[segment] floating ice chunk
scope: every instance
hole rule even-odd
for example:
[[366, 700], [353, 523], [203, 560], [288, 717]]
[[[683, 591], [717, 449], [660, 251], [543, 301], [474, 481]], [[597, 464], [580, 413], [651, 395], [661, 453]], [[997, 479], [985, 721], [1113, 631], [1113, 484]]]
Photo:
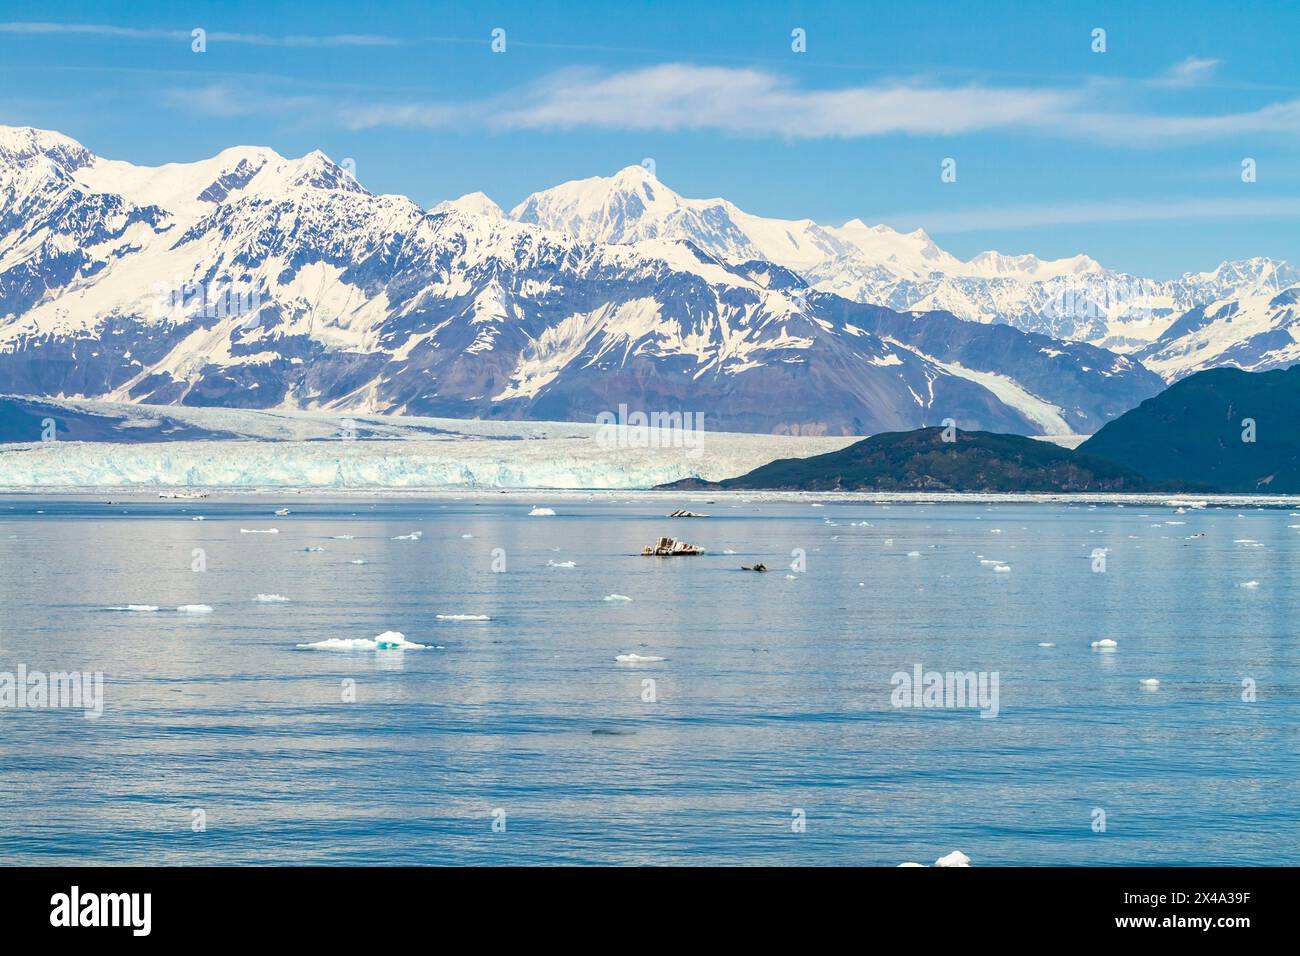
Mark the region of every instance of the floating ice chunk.
[[1114, 639], [1107, 638], [1102, 639], [1091, 643], [1091, 647], [1104, 650], [1111, 650], [1117, 647], [1117, 643]]
[[562, 561], [558, 562], [548, 559], [547, 564], [548, 567], [559, 568], [572, 568], [576, 567], [576, 562], [572, 561]]
[[336, 540], [353, 540], [355, 536], [348, 534], [338, 535], [331, 536], [331, 539]]
[[733, 549], [725, 549], [721, 553], [731, 555], [738, 553]]
[[882, 542], [886, 546], [893, 546], [893, 538], [887, 538]]
[[1004, 564], [1000, 564], [995, 566], [993, 570], [997, 573], [1010, 573], [1011, 569], [1010, 566]]
[[1037, 646], [1044, 648], [1052, 648], [1056, 647], [1056, 644], [1052, 642], [1040, 642]]
[[159, 606], [138, 604], [130, 604], [128, 605], [110, 606], [105, 610], [115, 611], [138, 612], [154, 612], [159, 610]]
[[472, 539], [473, 535], [469, 533], [466, 533], [461, 535], [462, 540], [463, 539]]
[[185, 614], [206, 614], [214, 612], [211, 606], [200, 604], [193, 604], [191, 605], [181, 605], [176, 608], [177, 612]]
[[612, 603], [619, 602], [630, 602], [633, 600], [630, 596], [614, 593], [608, 595], [603, 598], [603, 601]]
[[1139, 684], [1145, 687], [1152, 688], [1160, 686], [1160, 680], [1153, 678], [1144, 678], [1139, 680]]
[[401, 632], [387, 631], [371, 639], [355, 638], [349, 639], [333, 638], [316, 642], [295, 645], [303, 649], [346, 650], [426, 649], [428, 646], [407, 641]]
[[664, 661], [665, 658], [657, 656], [644, 656], [634, 653], [616, 655], [615, 661], [623, 663], [635, 663], [658, 662]]
[[926, 868], [926, 865], [914, 862], [905, 862], [898, 865], [899, 868], [910, 867], [915, 867]]
[[308, 546], [303, 549], [305, 553], [306, 552], [324, 552], [326, 548], [318, 546]]
[[970, 863], [970, 858], [965, 854], [960, 851], [955, 850], [950, 853], [935, 860], [935, 867], [968, 867]]
[[539, 507], [533, 507], [528, 513], [529, 516], [555, 516], [556, 513], [553, 508], [537, 506]]
[[203, 521], [207, 519], [201, 515], [199, 516], [195, 516], [190, 520], [195, 521]]
[[994, 528], [995, 529], [990, 529], [990, 533], [995, 534], [1000, 534], [1002, 533], [1002, 529]]
[[916, 551], [910, 551], [907, 555], [908, 558], [920, 558], [920, 552]]
[[287, 508], [281, 508], [277, 509], [273, 512], [275, 516], [287, 516], [290, 514], [290, 510]]
[[454, 621], [486, 621], [491, 620], [490, 616], [486, 615], [464, 614], [439, 614], [434, 616], [439, 620]]
[[239, 533], [250, 534], [278, 534], [279, 532], [277, 528], [263, 529], [247, 529], [241, 528]]
[[259, 604], [287, 604], [289, 599], [282, 594], [260, 594], [256, 597], [252, 599]]
[[422, 536], [422, 531], [416, 531], [405, 535], [394, 536], [391, 540], [419, 540]]
[[1242, 583], [1237, 586], [1243, 589], [1256, 589], [1260, 586], [1258, 581], [1254, 580], [1250, 580]]

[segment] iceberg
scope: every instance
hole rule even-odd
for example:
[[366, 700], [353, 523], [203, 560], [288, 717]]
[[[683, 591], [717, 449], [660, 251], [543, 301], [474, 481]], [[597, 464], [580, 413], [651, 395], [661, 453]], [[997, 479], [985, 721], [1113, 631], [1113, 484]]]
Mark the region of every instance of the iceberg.
[[350, 650], [427, 649], [428, 646], [407, 641], [403, 633], [394, 631], [386, 631], [371, 639], [357, 638], [333, 638], [320, 641], [295, 645], [301, 649], [340, 650]]

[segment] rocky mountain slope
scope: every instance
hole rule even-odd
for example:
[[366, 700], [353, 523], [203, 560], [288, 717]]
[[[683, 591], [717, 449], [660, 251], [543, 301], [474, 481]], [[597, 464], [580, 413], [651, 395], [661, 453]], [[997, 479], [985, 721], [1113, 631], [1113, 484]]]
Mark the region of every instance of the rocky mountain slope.
[[[1222, 264], [1213, 270], [1164, 281], [1107, 269], [1085, 254], [1049, 261], [1030, 255], [1006, 255], [990, 250], [964, 262], [939, 247], [920, 229], [909, 234], [854, 219], [840, 227], [754, 216], [723, 199], [689, 199], [679, 196], [641, 167], [632, 166], [611, 177], [598, 177], [566, 183], [531, 195], [509, 213], [513, 218], [563, 231], [591, 241], [623, 243], [646, 238], [686, 239], [716, 256], [765, 259], [801, 273], [815, 289], [901, 311], [944, 311], [973, 322], [1009, 324], [1017, 328], [1127, 352], [1139, 350], [1161, 338], [1183, 314], [1211, 303], [1246, 297], [1271, 297], [1300, 283], [1300, 269], [1263, 257]], [[1195, 369], [1170, 357], [1161, 367], [1170, 379]]]
[[[1158, 390], [1160, 379], [1122, 355], [991, 326], [918, 321], [811, 288], [810, 279], [772, 259], [781, 245], [803, 251], [799, 264], [867, 241], [813, 227], [786, 236], [752, 221], [725, 251], [704, 249], [693, 236], [615, 232], [595, 237], [577, 226], [592, 212], [579, 196], [562, 223], [538, 200], [506, 216], [481, 194], [425, 211], [404, 197], [372, 194], [320, 152], [290, 160], [264, 148], [236, 147], [205, 161], [150, 168], [104, 159], [59, 133], [0, 126], [0, 389], [12, 393], [205, 406], [324, 409], [463, 417], [592, 421], [604, 412], [697, 413], [714, 429], [810, 434], [861, 434], [955, 420], [962, 427], [1033, 433], [1090, 431]], [[1058, 272], [1087, 264], [989, 263], [980, 268]]]

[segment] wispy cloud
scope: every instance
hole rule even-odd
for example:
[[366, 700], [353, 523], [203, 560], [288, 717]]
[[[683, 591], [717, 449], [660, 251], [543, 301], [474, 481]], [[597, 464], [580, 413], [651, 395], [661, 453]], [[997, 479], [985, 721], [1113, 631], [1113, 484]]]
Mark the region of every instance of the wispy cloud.
[[715, 129], [732, 133], [769, 134], [795, 138], [858, 137], [897, 133], [945, 135], [1040, 122], [1071, 107], [1078, 99], [1077, 93], [1045, 89], [970, 86], [942, 87], [895, 82], [834, 89], [801, 89], [785, 78], [761, 70], [667, 64], [600, 77], [587, 71], [569, 71], [553, 76], [528, 93], [527, 103], [493, 117], [493, 126], [520, 129], [567, 129], [590, 126], [645, 130]]
[[[155, 28], [137, 28], [100, 24], [44, 22], [0, 22], [0, 33], [31, 35], [85, 35], [119, 39], [166, 40], [189, 43], [192, 31]], [[303, 35], [282, 35], [256, 34], [208, 30], [206, 39], [211, 43], [229, 43], [261, 46], [315, 48], [336, 47], [370, 47], [403, 45], [401, 38], [364, 34]]]
[[1153, 85], [1174, 88], [1184, 88], [1196, 86], [1205, 83], [1211, 78], [1221, 61], [1218, 59], [1190, 56], [1172, 67], [1163, 74], [1152, 81]]
[[678, 63], [611, 72], [582, 69], [562, 69], [526, 86], [484, 98], [458, 101], [419, 100], [379, 101], [350, 96], [306, 95], [284, 102], [228, 87], [173, 92], [172, 98], [221, 115], [311, 110], [316, 121], [356, 130], [384, 127], [447, 128], [502, 131], [599, 129], [666, 132], [711, 130], [736, 135], [792, 139], [859, 138], [889, 135], [948, 136], [999, 130], [1015, 130], [1054, 137], [1141, 146], [1259, 134], [1300, 134], [1300, 98], [1230, 113], [1153, 112], [1130, 106], [1138, 92], [1109, 83], [1069, 88], [967, 84], [947, 85], [931, 80], [896, 80], [853, 86], [808, 89], [781, 75], [760, 69], [694, 65]]
[[1008, 206], [919, 211], [882, 216], [882, 221], [905, 229], [923, 223], [927, 231], [935, 233], [981, 232], [1051, 226], [1194, 220], [1253, 219], [1298, 216], [1300, 212], [1300, 197], [1225, 197], [1137, 201], [1125, 200]]

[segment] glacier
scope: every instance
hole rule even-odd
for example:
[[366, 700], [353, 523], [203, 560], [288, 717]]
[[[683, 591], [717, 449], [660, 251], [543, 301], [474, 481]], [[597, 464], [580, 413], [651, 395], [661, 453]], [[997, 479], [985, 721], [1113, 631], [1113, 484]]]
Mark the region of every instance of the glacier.
[[[839, 449], [858, 439], [844, 436], [788, 436], [703, 431], [692, 434], [689, 445], [675, 429], [630, 426], [613, 434], [593, 423], [509, 422], [365, 416], [352, 420], [358, 432], [385, 434], [382, 438], [340, 438], [338, 416], [323, 413], [174, 408], [124, 408], [139, 428], [139, 418], [159, 415], [247, 437], [231, 439], [129, 442], [57, 440], [0, 445], [0, 488], [89, 488], [114, 487], [404, 489], [447, 488], [484, 489], [641, 489], [687, 477], [715, 480], [741, 474], [777, 458], [809, 456]], [[111, 403], [67, 402], [63, 406], [107, 414], [118, 406]]]

